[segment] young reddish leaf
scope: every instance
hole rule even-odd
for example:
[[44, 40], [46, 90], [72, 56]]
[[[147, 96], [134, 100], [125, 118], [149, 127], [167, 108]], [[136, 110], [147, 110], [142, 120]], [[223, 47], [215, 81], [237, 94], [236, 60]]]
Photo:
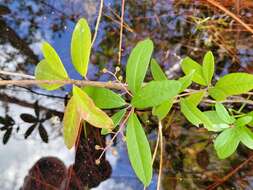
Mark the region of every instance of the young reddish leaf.
[[65, 109], [63, 121], [64, 127], [63, 133], [64, 137], [64, 141], [67, 147], [67, 148], [71, 149], [75, 144], [78, 134], [79, 128], [81, 124], [81, 120], [82, 120], [80, 113], [76, 108], [76, 103], [73, 97], [69, 100], [69, 101]]
[[96, 106], [91, 98], [81, 89], [79, 87], [73, 86], [73, 96], [77, 106], [77, 110], [81, 115], [82, 119], [86, 121], [95, 127], [101, 128], [105, 128], [110, 130], [112, 129], [114, 125], [112, 119], [104, 112]]

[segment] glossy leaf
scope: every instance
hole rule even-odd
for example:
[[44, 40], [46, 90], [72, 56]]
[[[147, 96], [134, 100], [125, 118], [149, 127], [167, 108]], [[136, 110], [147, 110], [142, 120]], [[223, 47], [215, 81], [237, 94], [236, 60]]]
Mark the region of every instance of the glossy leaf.
[[212, 131], [221, 131], [225, 129], [230, 127], [231, 126], [225, 123], [224, 122], [224, 121], [220, 119], [216, 111], [206, 111], [204, 112], [203, 112], [209, 119], [212, 123]]
[[228, 124], [231, 124], [235, 122], [235, 119], [231, 116], [229, 114], [225, 107], [220, 103], [216, 103], [215, 106], [216, 111], [219, 118], [224, 122]]
[[163, 71], [160, 66], [155, 59], [152, 59], [151, 62], [151, 72], [154, 80], [159, 81], [166, 80], [168, 79]]
[[192, 103], [196, 106], [199, 104], [205, 95], [205, 91], [199, 91], [201, 92], [197, 92], [190, 95], [186, 98], [188, 101]]
[[87, 121], [90, 124], [95, 127], [101, 128], [105, 128], [109, 130], [111, 130], [112, 129], [114, 125], [112, 119], [104, 112], [96, 106], [91, 98], [81, 89], [79, 87], [73, 86], [73, 95], [74, 99], [76, 102], [77, 110], [80, 114], [83, 120]]
[[159, 120], [161, 120], [165, 118], [166, 117], [168, 113], [171, 109], [173, 105], [173, 99], [169, 100], [168, 100], [157, 106], [153, 107], [152, 112], [153, 115], [157, 116]]
[[192, 70], [190, 73], [178, 79], [178, 80], [181, 84], [181, 87], [180, 92], [182, 92], [186, 89], [191, 85], [193, 76], [194, 76], [195, 70]]
[[201, 124], [203, 124], [205, 128], [206, 128], [211, 131], [213, 130], [212, 125], [212, 123], [207, 116], [196, 107], [193, 103], [186, 99], [181, 99], [180, 102], [181, 111], [187, 119], [189, 121], [194, 125], [198, 127]]
[[205, 55], [203, 61], [202, 69], [203, 73], [203, 76], [205, 80], [208, 85], [211, 83], [214, 72], [214, 57], [211, 51], [208, 51]]
[[247, 125], [248, 124], [252, 121], [252, 117], [250, 116], [244, 116], [239, 118], [235, 121], [234, 125], [238, 127]]
[[207, 84], [203, 75], [202, 68], [200, 64], [199, 64], [195, 61], [189, 57], [187, 57], [183, 59], [181, 63], [181, 67], [183, 71], [186, 75], [190, 74], [194, 69], [195, 71], [193, 75], [192, 81], [196, 82], [198, 84], [206, 86]]
[[229, 96], [233, 95], [237, 95], [248, 92], [249, 91], [253, 89], [253, 75], [245, 73], [233, 73], [231, 74], [225, 75], [224, 77], [220, 78], [214, 87], [209, 89], [209, 93], [214, 99], [219, 101], [222, 100], [226, 99]]
[[102, 109], [107, 109], [118, 108], [124, 106], [126, 103], [124, 99], [121, 96], [110, 90], [105, 88], [101, 88], [97, 87], [88, 86], [83, 88], [86, 93], [90, 96], [96, 105], [98, 107]]
[[80, 112], [78, 112], [76, 103], [73, 97], [71, 97], [65, 109], [63, 121], [64, 128], [63, 131], [64, 141], [67, 147], [67, 148], [71, 149], [75, 144], [78, 134], [79, 129], [81, 124], [82, 117]]
[[[245, 115], [252, 117], [253, 119], [253, 111], [250, 112]], [[253, 127], [253, 120], [252, 118], [251, 122], [248, 123], [248, 126]]]
[[240, 139], [242, 143], [246, 146], [251, 149], [253, 149], [253, 132], [251, 130], [244, 126], [242, 126], [239, 128], [240, 132], [239, 130], [240, 134]]
[[141, 87], [147, 71], [150, 60], [153, 50], [153, 43], [149, 38], [138, 43], [132, 51], [128, 59], [126, 67], [126, 81], [128, 85], [128, 87], [134, 95]]
[[136, 174], [145, 187], [149, 185], [151, 181], [152, 177], [152, 159], [150, 147], [144, 131], [137, 117], [134, 113], [132, 113], [129, 119], [127, 124], [126, 135], [126, 140], [129, 158], [132, 166]]
[[[42, 47], [42, 51], [45, 58], [41, 61], [40, 61], [36, 67], [35, 72], [35, 78], [38, 80], [64, 80], [68, 79], [68, 75], [57, 53], [54, 49], [49, 43], [45, 42]], [[60, 84], [40, 84], [39, 86], [47, 90], [53, 90], [57, 89], [62, 86], [64, 85]]]
[[173, 80], [166, 80], [162, 81], [152, 81], [148, 83], [133, 96], [131, 103], [134, 107], [139, 108], [145, 108], [149, 107], [156, 106], [172, 98], [178, 94], [181, 87], [181, 86], [180, 82]]
[[236, 127], [232, 128], [225, 129], [221, 134], [217, 135], [219, 136], [215, 139], [214, 143], [214, 146], [218, 156], [220, 159], [224, 159], [228, 157], [233, 154], [236, 150], [239, 144], [240, 140], [240, 135]]
[[[114, 124], [114, 128], [118, 125], [119, 125], [126, 112], [126, 109], [123, 109], [119, 111], [114, 114], [111, 118]], [[106, 134], [110, 133], [110, 131], [104, 128], [102, 128], [101, 133], [102, 135], [106, 135]]]
[[71, 54], [72, 62], [75, 68], [81, 76], [85, 77], [87, 73], [89, 60], [91, 49], [91, 34], [89, 26], [86, 20], [82, 18], [83, 19], [80, 19], [76, 25], [72, 35], [71, 46]]

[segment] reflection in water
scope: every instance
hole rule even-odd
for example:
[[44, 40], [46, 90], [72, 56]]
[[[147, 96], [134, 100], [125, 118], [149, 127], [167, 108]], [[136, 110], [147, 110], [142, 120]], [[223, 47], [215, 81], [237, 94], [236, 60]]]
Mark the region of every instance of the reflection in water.
[[[124, 30], [123, 34], [121, 75], [124, 75], [124, 66], [130, 52], [137, 41], [149, 37], [155, 42], [154, 56], [162, 66], [169, 78], [176, 78], [181, 75], [179, 64], [182, 57], [188, 55], [201, 62], [201, 58], [206, 51], [212, 49], [217, 59], [218, 76], [231, 71], [239, 71], [253, 72], [252, 62], [253, 56], [251, 34], [242, 30], [232, 19], [202, 1], [142, 0], [130, 0], [126, 2]], [[11, 190], [20, 188], [23, 182], [26, 187], [31, 181], [29, 177], [37, 167], [33, 167], [28, 175], [29, 170], [37, 161], [37, 165], [44, 163], [48, 165], [60, 166], [62, 173], [55, 173], [59, 180], [66, 177], [64, 172], [72, 165], [76, 180], [82, 175], [81, 185], [92, 183], [91, 187], [96, 185], [110, 175], [110, 167], [106, 161], [103, 169], [97, 169], [93, 161], [97, 154], [93, 149], [96, 141], [104, 138], [97, 134], [94, 141], [82, 142], [74, 159], [74, 152], [66, 150], [62, 140], [61, 121], [69, 87], [50, 93], [34, 87], [28, 88], [16, 86], [5, 88], [1, 87], [0, 92], [1, 107], [0, 111], [2, 118], [9, 116], [14, 120], [15, 124], [6, 126], [4, 122], [1, 122], [1, 137], [6, 136], [7, 129], [12, 132], [6, 145], [0, 145], [1, 168], [0, 184], [2, 190]], [[80, 78], [71, 65], [69, 50], [71, 35], [75, 22], [81, 17], [86, 17], [93, 30], [95, 25], [99, 1], [89, 0], [64, 0], [60, 1], [50, 0], [0, 0], [0, 69], [33, 74], [34, 67], [42, 57], [39, 47], [44, 40], [48, 41], [55, 47], [67, 69], [70, 76], [74, 78]], [[225, 161], [218, 161], [213, 149], [211, 134], [199, 129], [189, 127], [175, 108], [171, 114], [164, 122], [164, 134], [166, 139], [163, 174], [162, 182], [164, 189], [202, 189], [215, 182], [248, 157], [250, 152], [243, 147], [231, 158]], [[117, 60], [119, 37], [119, 17], [121, 1], [105, 0], [102, 18], [98, 35], [92, 53], [88, 76], [89, 80], [113, 80], [112, 76], [99, 72], [105, 67], [110, 70], [114, 70]], [[119, 155], [114, 157], [109, 150], [107, 157], [111, 164], [112, 170], [111, 178], [101, 184], [97, 189], [137, 189], [142, 189], [129, 164], [125, 147], [120, 142], [116, 146]], [[21, 113], [36, 115], [35, 102], [37, 102], [40, 110], [39, 117], [44, 118], [51, 114], [47, 121], [43, 125], [48, 135], [49, 144], [41, 143], [39, 127], [34, 128], [24, 141], [26, 133], [31, 125], [20, 118]], [[222, 189], [245, 189], [251, 181], [252, 171], [251, 164], [241, 170], [229, 180], [222, 184]], [[245, 0], [220, 1], [225, 6], [244, 18], [247, 23], [252, 22], [252, 2]], [[146, 130], [151, 136], [156, 128], [150, 113], [139, 113]], [[156, 174], [149, 189], [155, 189]], [[155, 171], [158, 167], [158, 157], [154, 164]], [[2, 75], [2, 79], [17, 78]], [[64, 162], [66, 169], [60, 161], [56, 161], [56, 158]], [[88, 177], [87, 172], [95, 172], [89, 175], [92, 179]], [[153, 137], [150, 142], [154, 148]], [[89, 164], [84, 164], [85, 160], [89, 160]], [[97, 181], [92, 181], [95, 175]], [[41, 159], [50, 156], [50, 159]], [[99, 132], [93, 130], [94, 134]], [[85, 152], [89, 152], [86, 156]]]
[[[98, 186], [100, 182], [106, 179], [110, 176], [111, 172], [111, 167], [108, 161], [105, 160], [105, 156], [103, 156], [99, 165], [95, 164], [94, 160], [98, 158], [102, 151], [103, 150], [96, 150], [94, 145], [105, 146], [104, 138], [101, 138], [100, 134], [100, 130], [94, 128], [87, 125], [86, 127], [85, 138], [81, 138], [78, 141], [74, 164], [67, 169], [64, 164], [58, 158], [50, 157], [45, 157], [36, 162], [34, 166], [30, 169], [28, 174], [24, 181], [23, 185], [22, 190], [42, 190], [46, 189], [50, 190], [61, 189], [82, 190], [87, 187], [87, 189]], [[83, 137], [84, 132], [82, 129], [81, 137]]]

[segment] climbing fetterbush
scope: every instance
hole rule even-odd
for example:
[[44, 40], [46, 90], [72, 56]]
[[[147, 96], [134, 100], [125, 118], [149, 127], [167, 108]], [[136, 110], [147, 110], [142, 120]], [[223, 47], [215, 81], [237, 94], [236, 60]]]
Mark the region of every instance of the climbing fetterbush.
[[[125, 90], [132, 99], [126, 103], [125, 96], [106, 88], [91, 86], [80, 87], [73, 85], [71, 96], [65, 109], [64, 117], [63, 121], [64, 125], [64, 139], [66, 146], [70, 149], [75, 145], [80, 127], [85, 127], [84, 123], [87, 122], [93, 126], [100, 128], [103, 135], [116, 131], [115, 135], [125, 131], [126, 137], [126, 143], [131, 164], [136, 174], [145, 187], [150, 184], [152, 177], [152, 156], [148, 140], [136, 113], [134, 108], [143, 109], [152, 108], [152, 114], [157, 117], [159, 121], [163, 120], [169, 112], [173, 105], [177, 103], [180, 105], [181, 111], [189, 122], [197, 127], [203, 127], [218, 134], [214, 142], [214, 147], [219, 158], [224, 159], [228, 157], [235, 152], [240, 142], [249, 148], [253, 150], [253, 134], [249, 127], [253, 127], [253, 112], [247, 113], [238, 112], [234, 110], [227, 110], [222, 103], [229, 99], [232, 103], [234, 97], [248, 92], [253, 89], [253, 75], [245, 73], [234, 73], [228, 74], [222, 77], [213, 85], [213, 79], [215, 64], [213, 55], [210, 51], [205, 54], [202, 65], [188, 57], [182, 60], [181, 67], [185, 75], [177, 80], [168, 80], [166, 76], [155, 59], [152, 58], [153, 47], [153, 43], [150, 39], [146, 39], [137, 43], [129, 56], [126, 67], [126, 80], [127, 86], [118, 79], [117, 83], [122, 85], [122, 90]], [[75, 28], [72, 36], [71, 47], [71, 55], [73, 64], [78, 73], [85, 78], [87, 73], [90, 53], [91, 51], [91, 34], [89, 26], [85, 19], [80, 19]], [[35, 74], [37, 80], [69, 80], [69, 77], [57, 53], [50, 44], [44, 43], [42, 47], [44, 58], [36, 67]], [[64, 84], [41, 84], [40, 87], [49, 90], [56, 90]], [[203, 112], [197, 107], [202, 101], [211, 105], [211, 110]], [[149, 65], [154, 80], [146, 83], [144, 81]], [[101, 109], [116, 109], [120, 110], [110, 117]], [[197, 83], [200, 89], [186, 89], [193, 83]], [[237, 96], [241, 102], [242, 106], [240, 110], [247, 104], [241, 96]]]

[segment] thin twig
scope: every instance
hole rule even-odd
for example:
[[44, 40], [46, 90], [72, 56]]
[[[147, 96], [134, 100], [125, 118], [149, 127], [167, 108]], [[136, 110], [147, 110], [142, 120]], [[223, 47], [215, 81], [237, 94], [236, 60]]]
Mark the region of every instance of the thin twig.
[[154, 164], [155, 158], [158, 150], [160, 138], [159, 136], [159, 132], [158, 131], [156, 143], [154, 151], [152, 158], [152, 166]]
[[92, 42], [91, 47], [93, 47], [94, 43], [95, 42], [98, 30], [101, 18], [103, 8], [104, 0], [101, 0], [100, 5], [98, 16], [95, 28], [95, 30]]
[[132, 107], [128, 114], [126, 116], [122, 123], [120, 125], [118, 131], [117, 131], [109, 142], [108, 144], [103, 150], [101, 154], [98, 159], [99, 162], [100, 160], [105, 153], [112, 145], [117, 136], [121, 133], [125, 126], [127, 121], [128, 121], [128, 119], [133, 112], [134, 112], [134, 108]]
[[247, 24], [237, 16], [231, 12], [222, 5], [214, 0], [205, 0], [214, 6], [218, 8], [224, 12], [235, 20], [240, 24], [246, 29], [253, 34], [253, 29]]
[[163, 163], [163, 138], [162, 129], [162, 125], [161, 121], [159, 121], [159, 125], [158, 130], [159, 128], [160, 145], [160, 159], [159, 170], [158, 177], [157, 186], [157, 190], [160, 190], [161, 182], [162, 171]]
[[216, 182], [213, 184], [209, 186], [208, 186], [206, 190], [211, 190], [215, 189], [220, 185], [226, 181], [235, 174], [243, 167], [253, 159], [253, 153], [250, 157], [243, 162], [230, 172], [227, 175], [217, 182]]
[[123, 28], [124, 18], [124, 12], [125, 0], [122, 0], [121, 10], [121, 14], [120, 27], [120, 37], [119, 44], [118, 59], [118, 65], [122, 64], [121, 63], [121, 59], [122, 43]]
[[3, 75], [12, 76], [16, 76], [29, 79], [35, 79], [35, 77], [30, 75], [19, 73], [6, 71], [0, 70], [0, 74]]

